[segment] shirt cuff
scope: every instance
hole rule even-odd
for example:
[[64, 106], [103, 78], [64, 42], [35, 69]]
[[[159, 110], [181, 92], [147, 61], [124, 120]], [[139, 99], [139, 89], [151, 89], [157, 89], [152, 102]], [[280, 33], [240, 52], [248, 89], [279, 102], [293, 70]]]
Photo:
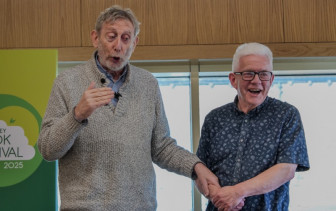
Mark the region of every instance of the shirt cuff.
[[194, 180], [198, 179], [197, 178], [197, 175], [195, 169], [196, 164], [201, 163], [203, 163], [205, 165], [202, 161], [199, 161], [195, 163], [192, 169], [191, 179]]
[[75, 114], [75, 110], [76, 106], [75, 106], [72, 111], [74, 120], [78, 121], [77, 122], [81, 124], [85, 124], [85, 125], [89, 122], [87, 121], [89, 120], [85, 119], [81, 121], [80, 122], [77, 118], [76, 120]]

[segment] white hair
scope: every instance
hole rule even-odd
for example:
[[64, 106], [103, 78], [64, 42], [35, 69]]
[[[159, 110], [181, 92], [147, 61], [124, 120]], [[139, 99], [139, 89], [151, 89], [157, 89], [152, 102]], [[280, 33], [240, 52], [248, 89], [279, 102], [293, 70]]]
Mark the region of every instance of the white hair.
[[273, 55], [271, 50], [266, 46], [262, 44], [254, 42], [250, 43], [246, 43], [241, 45], [237, 48], [235, 53], [233, 57], [232, 68], [232, 72], [234, 72], [239, 65], [239, 61], [241, 57], [249, 55], [258, 55], [265, 56], [268, 58], [271, 68], [272, 71], [273, 69]]

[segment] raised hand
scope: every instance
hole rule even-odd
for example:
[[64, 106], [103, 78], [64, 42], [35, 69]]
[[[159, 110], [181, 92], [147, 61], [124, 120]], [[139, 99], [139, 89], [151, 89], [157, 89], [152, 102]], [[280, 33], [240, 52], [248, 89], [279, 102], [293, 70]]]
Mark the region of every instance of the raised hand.
[[92, 81], [88, 88], [83, 94], [80, 100], [75, 109], [75, 118], [79, 121], [81, 121], [88, 118], [94, 111], [96, 109], [104, 105], [109, 103], [114, 96], [114, 93], [111, 88], [107, 87], [97, 88], [95, 88], [95, 83], [93, 82]]

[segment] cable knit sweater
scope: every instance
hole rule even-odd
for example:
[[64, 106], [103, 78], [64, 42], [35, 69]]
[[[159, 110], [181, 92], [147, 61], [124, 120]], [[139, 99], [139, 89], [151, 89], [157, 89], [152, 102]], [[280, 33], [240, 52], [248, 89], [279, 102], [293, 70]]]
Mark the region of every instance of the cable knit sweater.
[[[176, 141], [170, 137], [169, 129], [157, 80], [147, 71], [130, 65], [125, 82], [120, 89], [121, 96], [116, 107], [111, 103], [95, 110], [86, 123], [80, 123], [75, 120], [73, 114], [73, 109], [79, 101], [84, 91], [88, 88], [91, 81], [95, 82], [97, 87], [106, 86], [110, 81], [97, 68], [93, 56], [89, 61], [64, 72], [57, 77], [54, 82], [38, 141], [39, 151], [45, 159], [50, 161], [58, 160], [59, 170], [59, 186], [61, 198], [61, 210], [111, 210], [115, 211], [122, 210], [156, 210], [156, 184], [153, 162], [168, 170], [186, 176], [190, 178], [193, 166], [200, 161], [195, 155], [176, 145]], [[107, 82], [102, 84], [102, 77]]]

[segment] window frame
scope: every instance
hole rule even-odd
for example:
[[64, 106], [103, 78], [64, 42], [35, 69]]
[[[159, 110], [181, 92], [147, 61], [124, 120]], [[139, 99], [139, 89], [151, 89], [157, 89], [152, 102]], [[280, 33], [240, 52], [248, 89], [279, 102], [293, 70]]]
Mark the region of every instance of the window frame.
[[[225, 58], [223, 59], [196, 59], [188, 60], [190, 59], [182, 60], [131, 60], [130, 63], [136, 66], [147, 70], [153, 73], [190, 73], [190, 78], [191, 126], [192, 132], [191, 130], [192, 147], [191, 151], [195, 153], [197, 149], [200, 136], [200, 127], [199, 88], [199, 78], [205, 75], [227, 75], [231, 72], [232, 66], [231, 67], [232, 59]], [[293, 71], [299, 74], [308, 74], [321, 75], [336, 74], [336, 57], [298, 57], [294, 58], [273, 58], [273, 65], [274, 75], [288, 75], [293, 74]], [[202, 211], [201, 194], [193, 187], [193, 210], [198, 211]], [[67, 69], [83, 62], [58, 62], [58, 72], [57, 74]]]

